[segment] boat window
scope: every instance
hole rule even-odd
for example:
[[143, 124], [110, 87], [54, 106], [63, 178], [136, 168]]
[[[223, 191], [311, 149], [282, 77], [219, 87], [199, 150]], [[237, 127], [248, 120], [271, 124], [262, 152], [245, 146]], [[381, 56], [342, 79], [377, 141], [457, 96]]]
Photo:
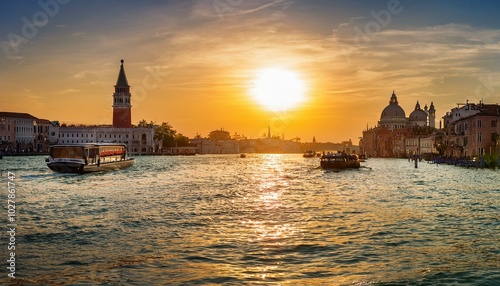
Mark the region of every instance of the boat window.
[[79, 159], [84, 157], [84, 151], [83, 147], [53, 147], [51, 150], [51, 154], [52, 158], [56, 159], [57, 158], [75, 158]]

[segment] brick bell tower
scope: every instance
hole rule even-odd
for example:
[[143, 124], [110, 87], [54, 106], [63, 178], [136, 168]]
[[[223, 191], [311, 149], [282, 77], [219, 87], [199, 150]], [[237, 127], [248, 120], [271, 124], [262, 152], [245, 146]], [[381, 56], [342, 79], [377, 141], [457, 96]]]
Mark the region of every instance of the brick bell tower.
[[124, 60], [122, 59], [119, 73], [116, 85], [115, 86], [115, 91], [113, 95], [113, 127], [118, 128], [131, 128], [131, 98], [130, 87], [127, 80], [125, 73], [123, 64]]

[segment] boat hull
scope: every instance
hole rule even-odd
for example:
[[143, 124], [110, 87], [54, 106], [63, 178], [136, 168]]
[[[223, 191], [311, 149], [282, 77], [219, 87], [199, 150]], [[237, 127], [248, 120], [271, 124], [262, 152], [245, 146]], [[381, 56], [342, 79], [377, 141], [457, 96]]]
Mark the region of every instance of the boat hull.
[[341, 153], [326, 154], [321, 157], [320, 166], [324, 169], [342, 170], [345, 169], [356, 169], [360, 168], [360, 163], [357, 155], [353, 154], [347, 154], [343, 152]]
[[81, 163], [69, 162], [53, 162], [46, 164], [50, 169], [56, 172], [63, 173], [72, 173], [83, 174], [87, 173], [107, 171], [116, 170], [122, 169], [130, 167], [134, 164], [135, 160], [133, 159], [128, 159], [126, 160], [118, 161], [99, 164], [87, 165]]
[[322, 161], [320, 164], [323, 169], [334, 169], [338, 170], [347, 169], [355, 169], [360, 168], [360, 163], [357, 161], [338, 162], [334, 162]]

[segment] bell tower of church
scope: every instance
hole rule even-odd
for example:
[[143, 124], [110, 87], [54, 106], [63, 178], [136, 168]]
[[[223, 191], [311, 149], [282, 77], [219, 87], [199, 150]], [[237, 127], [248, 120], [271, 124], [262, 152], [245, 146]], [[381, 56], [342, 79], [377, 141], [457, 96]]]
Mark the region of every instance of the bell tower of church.
[[431, 102], [430, 107], [428, 111], [428, 116], [429, 126], [435, 128], [435, 115], [436, 111], [433, 102]]
[[122, 59], [119, 73], [116, 85], [115, 86], [115, 91], [113, 95], [113, 127], [118, 128], [131, 128], [131, 98], [130, 87], [127, 80], [125, 73], [123, 64], [124, 60]]

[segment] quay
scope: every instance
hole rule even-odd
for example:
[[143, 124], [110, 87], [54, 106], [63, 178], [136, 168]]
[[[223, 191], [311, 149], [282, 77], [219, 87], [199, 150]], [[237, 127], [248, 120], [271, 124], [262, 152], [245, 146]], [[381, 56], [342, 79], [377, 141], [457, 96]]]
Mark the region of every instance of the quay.
[[500, 167], [500, 159], [498, 158], [495, 160], [489, 160], [482, 158], [477, 159], [477, 158], [472, 159], [464, 158], [450, 158], [436, 157], [431, 159], [428, 163], [439, 164], [444, 164], [457, 166], [461, 167], [484, 168], [490, 168], [495, 169]]

